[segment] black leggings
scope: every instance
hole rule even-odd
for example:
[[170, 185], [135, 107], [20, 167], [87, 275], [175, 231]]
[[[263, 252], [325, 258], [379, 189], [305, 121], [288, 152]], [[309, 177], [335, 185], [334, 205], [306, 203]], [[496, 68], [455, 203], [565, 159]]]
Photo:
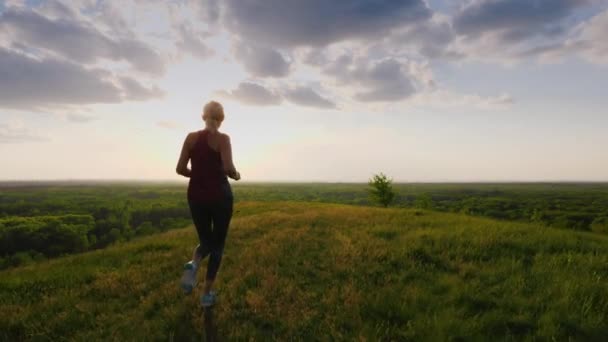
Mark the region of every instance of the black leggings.
[[223, 253], [224, 245], [233, 211], [233, 199], [231, 196], [214, 203], [197, 203], [189, 202], [190, 212], [198, 234], [200, 244], [197, 247], [196, 253], [200, 256], [201, 260], [209, 255], [206, 277], [207, 280], [214, 280], [219, 269]]

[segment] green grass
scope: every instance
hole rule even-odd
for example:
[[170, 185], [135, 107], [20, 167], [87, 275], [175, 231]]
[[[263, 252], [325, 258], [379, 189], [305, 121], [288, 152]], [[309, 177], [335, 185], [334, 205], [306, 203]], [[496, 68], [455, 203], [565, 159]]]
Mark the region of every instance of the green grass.
[[[240, 202], [229, 232], [223, 263], [218, 278], [219, 302], [213, 313], [213, 323], [218, 335], [226, 340], [412, 340], [603, 340], [608, 334], [608, 236], [520, 223], [500, 222], [488, 219], [411, 209], [385, 209], [332, 204], [281, 202]], [[197, 238], [192, 227], [147, 237], [93, 252], [65, 257], [0, 272], [0, 340], [12, 341], [23, 340], [199, 340], [205, 335], [204, 314], [197, 304], [201, 286], [191, 295], [183, 296], [178, 287], [182, 264], [189, 259]]]

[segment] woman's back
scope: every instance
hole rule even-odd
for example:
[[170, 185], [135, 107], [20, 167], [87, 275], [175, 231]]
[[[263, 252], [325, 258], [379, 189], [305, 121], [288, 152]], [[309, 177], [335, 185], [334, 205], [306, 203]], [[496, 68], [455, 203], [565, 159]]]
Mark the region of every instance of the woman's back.
[[197, 137], [190, 154], [191, 160], [191, 174], [188, 189], [188, 201], [205, 203], [206, 202], [214, 202], [231, 195], [226, 174], [224, 170], [220, 152], [210, 147], [209, 130], [201, 130], [196, 133]]

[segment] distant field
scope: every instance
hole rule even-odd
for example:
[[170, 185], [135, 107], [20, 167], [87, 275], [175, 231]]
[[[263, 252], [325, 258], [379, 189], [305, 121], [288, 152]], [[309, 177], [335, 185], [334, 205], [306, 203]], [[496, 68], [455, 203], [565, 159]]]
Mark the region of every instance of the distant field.
[[[135, 238], [186, 226], [191, 220], [185, 197], [186, 183], [148, 182], [0, 182], [0, 269], [18, 266], [63, 255], [103, 248], [117, 241], [129, 241]], [[394, 206], [452, 212], [476, 216], [483, 216], [512, 221], [531, 222], [559, 228], [608, 233], [608, 183], [555, 184], [546, 183], [498, 184], [417, 184], [394, 184], [397, 196]], [[375, 205], [368, 199], [367, 184], [273, 183], [239, 183], [234, 184], [235, 201], [296, 201], [351, 204], [367, 206]]]
[[[395, 206], [419, 208], [462, 213], [468, 215], [483, 216], [506, 220], [514, 220], [534, 222], [555, 227], [608, 233], [608, 183], [448, 183], [442, 184], [426, 183], [394, 184], [397, 195]], [[243, 200], [296, 200], [364, 205], [373, 205], [367, 197], [367, 184], [252, 184], [239, 186], [235, 189], [239, 198]]]
[[226, 252], [218, 280], [220, 301], [213, 313], [213, 320], [206, 323], [197, 301], [200, 292], [184, 297], [177, 288], [182, 265], [191, 255], [196, 240], [193, 228], [174, 230], [111, 246], [101, 250], [65, 257], [0, 272], [0, 341], [34, 340], [199, 340], [210, 330], [225, 340], [353, 340], [357, 339], [418, 341], [431, 340], [562, 340], [601, 341], [608, 335], [608, 235], [552, 228], [535, 224], [510, 222], [416, 209], [388, 209], [332, 204], [287, 202], [241, 202], [236, 205], [237, 214], [229, 232]]

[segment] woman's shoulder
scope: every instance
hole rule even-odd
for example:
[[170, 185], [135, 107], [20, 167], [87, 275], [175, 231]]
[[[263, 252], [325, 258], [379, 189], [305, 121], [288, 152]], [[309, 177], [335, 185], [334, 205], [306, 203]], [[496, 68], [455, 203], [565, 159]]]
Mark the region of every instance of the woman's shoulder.
[[226, 142], [230, 142], [230, 137], [227, 133], [221, 132], [220, 133], [220, 137], [222, 141]]
[[189, 132], [186, 137], [186, 140], [190, 145], [191, 146], [197, 141], [198, 137], [201, 133], [202, 132], [200, 129], [199, 131]]
[[200, 135], [206, 131], [204, 130], [199, 130], [195, 131], [189, 132], [187, 136], [190, 137], [196, 137]]

